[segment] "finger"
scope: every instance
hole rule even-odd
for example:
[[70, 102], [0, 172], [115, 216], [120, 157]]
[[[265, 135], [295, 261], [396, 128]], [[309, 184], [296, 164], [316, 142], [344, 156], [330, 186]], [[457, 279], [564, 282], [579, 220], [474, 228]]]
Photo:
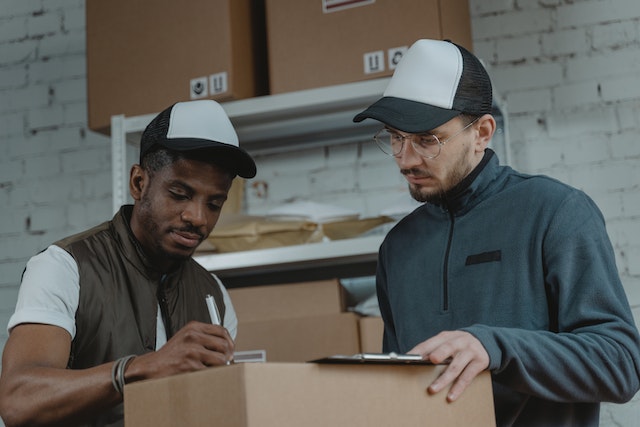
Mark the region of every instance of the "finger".
[[233, 359], [232, 354], [231, 355], [224, 353], [216, 351], [206, 351], [201, 355], [201, 359], [204, 367], [227, 365], [231, 363]]
[[479, 368], [479, 364], [472, 363], [467, 366], [458, 377], [454, 382], [449, 391], [447, 395], [447, 400], [450, 402], [456, 401], [469, 386], [475, 378], [479, 374], [484, 370]]
[[430, 386], [428, 390], [433, 394], [437, 393], [451, 385], [446, 399], [451, 402], [457, 400], [479, 373], [483, 372], [485, 368], [482, 364], [471, 357], [461, 354], [457, 354], [453, 359], [446, 369]]
[[194, 328], [204, 333], [217, 336], [224, 337], [232, 341], [230, 334], [226, 328], [220, 325], [217, 325], [205, 323], [195, 323]]
[[234, 346], [233, 341], [228, 340], [219, 336], [213, 337], [210, 336], [206, 338], [206, 341], [203, 345], [207, 350], [219, 353], [225, 356], [225, 360], [230, 360], [233, 356]]
[[234, 342], [228, 330], [222, 326], [204, 323], [195, 322], [191, 322], [184, 328], [185, 340], [192, 341], [199, 343], [212, 350], [228, 352], [229, 351], [233, 352]]
[[225, 364], [233, 358], [234, 343], [226, 329], [222, 327], [215, 325], [194, 322], [189, 324], [178, 332], [161, 350], [164, 354], [173, 354], [172, 358], [181, 359], [183, 364], [187, 366], [191, 366], [191, 369], [200, 369], [209, 366]]
[[424, 359], [428, 355], [445, 341], [441, 333], [420, 343], [406, 353], [413, 354], [421, 354]]

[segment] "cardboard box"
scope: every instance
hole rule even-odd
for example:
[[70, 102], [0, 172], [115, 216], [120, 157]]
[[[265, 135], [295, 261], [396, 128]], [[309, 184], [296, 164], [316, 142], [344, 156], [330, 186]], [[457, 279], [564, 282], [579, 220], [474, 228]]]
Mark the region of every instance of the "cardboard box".
[[278, 319], [288, 319], [306, 316], [331, 315], [345, 311], [345, 290], [337, 279], [329, 280], [238, 288], [229, 289], [229, 294], [240, 323]]
[[384, 324], [381, 317], [368, 316], [359, 318], [359, 331], [361, 352], [366, 353], [382, 353], [382, 345], [384, 330]]
[[422, 38], [449, 39], [472, 50], [472, 42], [468, 0], [363, 0], [347, 1], [325, 0], [266, 0], [267, 35], [270, 90], [272, 94], [346, 83], [391, 75], [399, 58], [413, 42]]
[[191, 0], [187, 3], [164, 0], [87, 0], [86, 5], [87, 64], [89, 129], [109, 134], [111, 116], [119, 114], [134, 116], [159, 112], [175, 102], [203, 98], [222, 100], [246, 98], [266, 93], [266, 55], [264, 43], [264, 11], [258, 6], [262, 3], [249, 0]]
[[360, 352], [358, 324], [358, 316], [353, 313], [340, 313], [329, 315], [309, 316], [293, 318], [243, 322], [239, 322], [235, 346], [236, 351], [266, 350], [266, 361], [271, 362], [305, 362], [336, 354], [352, 355]]
[[430, 396], [425, 390], [442, 370], [443, 366], [412, 365], [337, 365], [270, 363], [247, 363], [221, 367], [155, 380], [126, 384], [124, 392], [125, 425], [139, 427], [189, 427], [219, 425], [226, 427], [378, 427], [419, 425], [495, 427], [494, 412], [490, 374], [486, 372], [477, 377], [461, 397], [455, 403], [446, 403], [446, 391]]

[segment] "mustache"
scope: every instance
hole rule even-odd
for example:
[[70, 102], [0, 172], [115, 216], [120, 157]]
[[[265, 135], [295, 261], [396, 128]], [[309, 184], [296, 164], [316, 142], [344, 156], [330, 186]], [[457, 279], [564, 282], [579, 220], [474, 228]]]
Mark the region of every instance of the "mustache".
[[416, 168], [403, 168], [405, 169], [400, 169], [401, 174], [406, 176], [407, 175], [411, 175], [418, 178], [426, 178], [431, 176], [432, 175], [428, 172], [424, 170]]
[[185, 233], [192, 234], [196, 235], [202, 240], [206, 237], [204, 233], [198, 228], [194, 226], [189, 225], [187, 226], [175, 229], [175, 231]]

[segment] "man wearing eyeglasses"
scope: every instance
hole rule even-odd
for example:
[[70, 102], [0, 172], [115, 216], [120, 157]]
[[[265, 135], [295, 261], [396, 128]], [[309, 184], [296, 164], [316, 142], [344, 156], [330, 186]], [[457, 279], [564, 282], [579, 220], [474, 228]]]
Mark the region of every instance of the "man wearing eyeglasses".
[[623, 403], [631, 399], [640, 387], [640, 339], [616, 268], [615, 257], [600, 211], [586, 194], [548, 177], [525, 175], [500, 164], [496, 154], [488, 147], [497, 125], [491, 114], [492, 90], [490, 79], [480, 61], [464, 48], [448, 41], [419, 40], [410, 48], [396, 70], [382, 98], [354, 118], [356, 122], [371, 118], [385, 125], [373, 138], [383, 152], [393, 157], [408, 183], [412, 198], [425, 203], [398, 223], [389, 233], [380, 247], [377, 276], [377, 292], [384, 325], [384, 352], [415, 353], [434, 363], [448, 363], [446, 370], [428, 387], [431, 394], [446, 390], [448, 401], [455, 401], [481, 371], [490, 370], [492, 374], [497, 425], [591, 426], [599, 424], [600, 401]]

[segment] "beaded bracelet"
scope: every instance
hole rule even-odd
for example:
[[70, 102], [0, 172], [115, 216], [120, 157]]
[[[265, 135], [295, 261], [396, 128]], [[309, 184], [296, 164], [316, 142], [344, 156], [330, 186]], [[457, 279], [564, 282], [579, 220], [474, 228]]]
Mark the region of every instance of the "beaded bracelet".
[[112, 367], [111, 374], [111, 379], [115, 390], [122, 396], [124, 391], [125, 380], [124, 375], [126, 368], [130, 361], [136, 357], [136, 355], [129, 355], [120, 358], [115, 361]]

